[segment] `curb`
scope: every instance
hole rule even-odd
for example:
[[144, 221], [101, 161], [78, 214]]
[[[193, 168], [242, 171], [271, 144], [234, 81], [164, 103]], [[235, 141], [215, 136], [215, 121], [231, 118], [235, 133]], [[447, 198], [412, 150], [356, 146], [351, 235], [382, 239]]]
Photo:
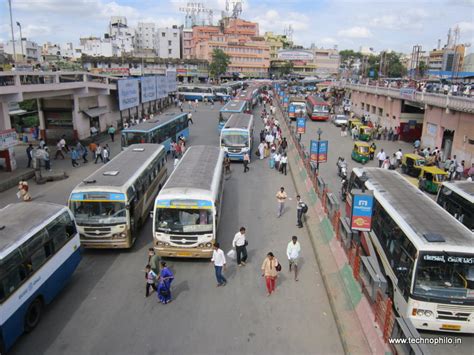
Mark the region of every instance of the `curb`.
[[35, 175], [34, 169], [30, 171], [27, 171], [21, 174], [17, 175], [7, 178], [3, 181], [0, 184], [0, 192], [3, 192], [17, 185], [19, 181], [24, 180], [28, 180], [34, 177]]
[[[304, 196], [309, 206], [305, 226], [308, 231], [316, 260], [321, 274], [345, 353], [350, 354], [385, 354], [390, 353], [390, 349], [382, 341], [380, 332], [375, 326], [374, 317], [369, 302], [364, 296], [358, 282], [354, 279], [350, 265], [345, 254], [337, 242], [331, 223], [325, 214], [318, 196], [314, 190], [311, 180], [307, 175], [306, 170], [292, 139], [288, 139], [289, 143], [288, 155], [289, 168], [297, 193]], [[278, 106], [279, 121], [285, 123], [281, 125], [285, 136], [290, 137], [290, 132], [280, 106]]]

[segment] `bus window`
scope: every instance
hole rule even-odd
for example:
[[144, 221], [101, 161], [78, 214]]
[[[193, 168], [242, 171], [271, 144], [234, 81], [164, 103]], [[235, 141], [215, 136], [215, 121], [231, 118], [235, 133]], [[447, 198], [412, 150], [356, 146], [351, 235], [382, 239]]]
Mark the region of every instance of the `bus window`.
[[46, 255], [45, 250], [44, 248], [40, 248], [32, 254], [31, 259], [31, 263], [33, 270], [37, 270], [43, 265], [46, 260]]

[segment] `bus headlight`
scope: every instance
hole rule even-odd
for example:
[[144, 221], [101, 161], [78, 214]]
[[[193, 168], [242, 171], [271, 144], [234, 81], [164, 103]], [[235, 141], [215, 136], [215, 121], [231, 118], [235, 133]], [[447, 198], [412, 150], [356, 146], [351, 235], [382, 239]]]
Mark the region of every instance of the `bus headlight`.
[[206, 243], [206, 247], [208, 248], [212, 247], [212, 243]]
[[125, 238], [126, 236], [126, 234], [125, 233], [121, 233], [120, 236], [121, 238]]
[[198, 245], [199, 248], [203, 248], [204, 247], [204, 243], [203, 245], [202, 243]]
[[427, 310], [414, 308], [412, 310], [412, 316], [425, 317], [431, 317], [433, 316], [433, 312], [431, 310]]
[[420, 317], [424, 315], [424, 310], [418, 309], [417, 312], [417, 316], [421, 316]]
[[431, 317], [433, 316], [433, 312], [429, 310], [425, 310], [424, 313], [425, 316], [427, 317]]

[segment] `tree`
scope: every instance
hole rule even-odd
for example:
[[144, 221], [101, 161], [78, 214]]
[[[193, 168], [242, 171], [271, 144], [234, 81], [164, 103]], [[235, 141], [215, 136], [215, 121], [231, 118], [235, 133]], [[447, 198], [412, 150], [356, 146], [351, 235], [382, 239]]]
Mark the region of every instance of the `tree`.
[[419, 78], [423, 78], [424, 77], [426, 72], [428, 69], [428, 67], [425, 61], [420, 61], [418, 65], [418, 72]]
[[230, 56], [220, 49], [214, 49], [213, 52], [212, 56], [212, 60], [210, 64], [209, 69], [211, 76], [216, 79], [219, 80], [221, 75], [225, 73], [226, 73], [228, 66], [230, 63]]
[[275, 76], [280, 78], [286, 75], [288, 75], [292, 73], [293, 69], [293, 63], [290, 61], [285, 61], [285, 62], [281, 64], [281, 62], [271, 62], [271, 71]]

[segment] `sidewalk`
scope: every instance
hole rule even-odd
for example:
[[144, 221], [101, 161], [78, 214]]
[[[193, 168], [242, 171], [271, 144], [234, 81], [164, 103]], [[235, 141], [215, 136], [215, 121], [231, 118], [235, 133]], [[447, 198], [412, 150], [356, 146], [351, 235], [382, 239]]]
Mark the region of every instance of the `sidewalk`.
[[376, 327], [369, 303], [364, 297], [348, 263], [347, 258], [335, 239], [330, 222], [324, 213], [320, 200], [314, 190], [305, 168], [292, 139], [283, 114], [279, 106], [277, 105], [277, 117], [282, 124], [283, 136], [288, 137], [289, 146], [288, 157], [291, 175], [294, 181], [297, 191], [307, 203], [310, 208], [305, 217], [305, 225], [309, 233], [313, 248], [331, 304], [338, 328], [346, 353], [357, 354], [366, 354], [370, 353], [377, 354], [390, 353], [388, 347], [384, 344], [379, 331]]

